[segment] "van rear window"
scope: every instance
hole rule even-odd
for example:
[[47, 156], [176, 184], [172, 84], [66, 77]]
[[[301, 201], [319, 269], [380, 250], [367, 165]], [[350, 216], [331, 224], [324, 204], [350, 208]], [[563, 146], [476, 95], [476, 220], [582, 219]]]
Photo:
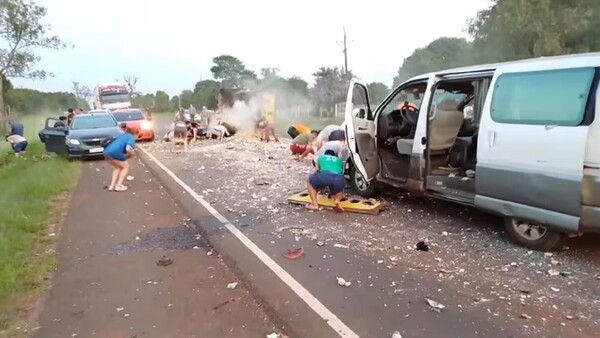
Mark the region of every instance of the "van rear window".
[[596, 69], [590, 67], [518, 73], [509, 73], [500, 75], [496, 81], [491, 104], [491, 116], [494, 121], [499, 123], [545, 125], [574, 126], [581, 124], [584, 118], [586, 104]]

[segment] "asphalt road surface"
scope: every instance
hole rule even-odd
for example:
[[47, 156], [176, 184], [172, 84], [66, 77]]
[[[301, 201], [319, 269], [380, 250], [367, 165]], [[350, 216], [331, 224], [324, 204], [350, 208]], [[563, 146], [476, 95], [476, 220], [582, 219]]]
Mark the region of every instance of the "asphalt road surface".
[[[86, 162], [78, 185], [72, 197], [72, 201], [57, 248], [59, 259], [58, 269], [52, 281], [52, 288], [43, 301], [38, 327], [31, 335], [36, 338], [95, 337], [107, 338], [156, 337], [250, 337], [263, 338], [268, 334], [281, 331], [261, 305], [199, 233], [197, 228], [152, 175], [138, 160], [132, 161], [134, 180], [126, 183], [131, 188], [125, 192], [108, 192], [104, 188], [112, 170], [102, 161]], [[237, 283], [234, 288], [228, 288], [229, 283]]]
[[[193, 144], [189, 153], [170, 153], [170, 145], [159, 141], [145, 146], [144, 161], [165, 187], [181, 204], [209, 241], [259, 299], [269, 306], [277, 319], [285, 324], [291, 336], [306, 337], [391, 337], [396, 330], [405, 337], [596, 337], [598, 332], [600, 251], [598, 237], [588, 236], [570, 241], [564, 249], [551, 254], [529, 251], [508, 241], [497, 218], [457, 204], [407, 197], [396, 190], [383, 197], [391, 207], [378, 216], [349, 213], [339, 214], [330, 211], [308, 212], [301, 207], [287, 204], [287, 197], [304, 189], [307, 175], [311, 170], [309, 164], [293, 161], [285, 144], [264, 144], [254, 141], [229, 139], [223, 142], [205, 141]], [[282, 257], [284, 251], [303, 247], [303, 257], [293, 260]], [[431, 249], [426, 252], [414, 250], [417, 241], [425, 241]], [[339, 286], [338, 277], [350, 282], [350, 286]]]

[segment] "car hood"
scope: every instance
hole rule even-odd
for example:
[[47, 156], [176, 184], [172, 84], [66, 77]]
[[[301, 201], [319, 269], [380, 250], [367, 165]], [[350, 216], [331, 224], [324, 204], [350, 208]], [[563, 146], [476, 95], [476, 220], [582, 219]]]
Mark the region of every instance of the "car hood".
[[87, 129], [77, 130], [70, 130], [67, 137], [71, 139], [95, 139], [93, 138], [103, 139], [110, 138], [119, 134], [121, 131], [119, 127], [110, 127], [108, 128]]

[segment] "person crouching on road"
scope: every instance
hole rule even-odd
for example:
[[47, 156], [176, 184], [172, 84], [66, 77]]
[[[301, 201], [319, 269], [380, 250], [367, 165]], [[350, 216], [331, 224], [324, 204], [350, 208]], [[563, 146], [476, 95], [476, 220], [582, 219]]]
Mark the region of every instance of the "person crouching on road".
[[103, 154], [106, 161], [114, 167], [111, 182], [108, 188], [109, 191], [116, 191], [120, 192], [128, 189], [123, 183], [129, 170], [129, 164], [127, 161], [128, 158], [134, 155], [135, 141], [132, 131], [124, 122], [120, 126], [123, 132], [114, 138], [105, 148]]
[[173, 123], [172, 129], [173, 127], [173, 150], [171, 151], [175, 151], [175, 147], [176, 147], [178, 143], [183, 143], [185, 151], [187, 152], [188, 141], [187, 139], [188, 131], [186, 123], [182, 120], [178, 120]]
[[290, 151], [293, 153], [291, 154], [296, 156], [296, 159], [300, 159], [300, 158], [305, 156], [312, 151], [312, 144], [313, 140], [318, 136], [318, 132], [314, 130], [307, 133], [302, 133], [296, 136], [293, 140], [290, 146]]
[[317, 191], [327, 188], [329, 189], [329, 194], [334, 197], [335, 209], [340, 212], [344, 212], [344, 209], [340, 205], [343, 198], [343, 190], [345, 186], [345, 178], [343, 174], [343, 162], [341, 158], [337, 156], [334, 150], [329, 149], [325, 151], [324, 155], [318, 157], [316, 164], [317, 171], [310, 175], [308, 179], [307, 187], [311, 202], [306, 208], [313, 211], [319, 210]]
[[275, 142], [279, 142], [279, 140], [277, 136], [276, 135], [274, 126], [270, 122], [265, 119], [264, 119], [258, 123], [258, 129], [261, 136], [261, 141], [268, 142], [266, 143], [270, 142], [271, 136], [272, 136]]
[[5, 138], [6, 141], [11, 144], [11, 146], [14, 152], [16, 157], [19, 157], [25, 154], [25, 151], [28, 145], [27, 139], [24, 137], [18, 134], [13, 134], [11, 135], [6, 135]]

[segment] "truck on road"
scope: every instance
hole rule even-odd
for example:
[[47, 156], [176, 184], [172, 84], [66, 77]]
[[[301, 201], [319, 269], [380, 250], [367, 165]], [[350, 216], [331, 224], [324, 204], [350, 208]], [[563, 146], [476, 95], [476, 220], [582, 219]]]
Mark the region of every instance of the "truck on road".
[[100, 84], [95, 87], [93, 91], [93, 109], [108, 109], [110, 110], [131, 108], [131, 93], [129, 88], [126, 84], [115, 82], [116, 83]]

